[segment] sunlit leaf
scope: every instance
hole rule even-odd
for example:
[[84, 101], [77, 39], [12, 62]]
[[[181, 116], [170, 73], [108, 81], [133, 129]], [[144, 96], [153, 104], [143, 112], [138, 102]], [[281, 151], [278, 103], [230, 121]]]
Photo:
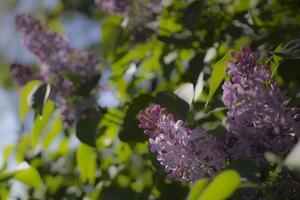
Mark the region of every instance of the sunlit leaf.
[[28, 166], [28, 168], [18, 170], [15, 175], [14, 177], [15, 179], [20, 181], [28, 185], [40, 190], [42, 189], [42, 181], [41, 177], [39, 173], [34, 167], [30, 166]]
[[96, 167], [96, 162], [97, 154], [94, 148], [91, 147], [85, 144], [81, 143], [77, 149], [76, 155], [77, 163], [78, 168], [80, 173], [81, 179], [83, 182], [88, 181], [92, 184], [94, 184]]
[[54, 120], [50, 127], [48, 132], [47, 132], [43, 141], [43, 146], [46, 148], [48, 148], [52, 142], [61, 131], [62, 131], [63, 127], [62, 122], [60, 116], [57, 116]]
[[43, 132], [45, 128], [48, 123], [50, 118], [52, 115], [54, 111], [55, 106], [53, 102], [49, 100], [44, 103], [44, 105], [43, 112], [41, 116], [37, 116], [35, 119], [32, 131], [32, 135], [31, 142], [34, 147], [38, 142], [40, 136]]
[[208, 96], [207, 100], [206, 105], [209, 103], [213, 96], [216, 91], [226, 76], [226, 72], [225, 72], [227, 65], [228, 61], [233, 61], [233, 59], [231, 56], [231, 54], [232, 50], [228, 50], [227, 52], [222, 59], [217, 62], [213, 67], [213, 68], [210, 80], [210, 87]]
[[29, 99], [30, 95], [41, 83], [41, 81], [35, 80], [26, 84], [23, 88], [20, 95], [19, 104], [19, 117], [21, 122], [23, 122], [27, 114], [31, 107], [30, 102], [29, 104]]
[[202, 179], [198, 181], [193, 185], [193, 186], [189, 193], [188, 198], [187, 196], [187, 200], [198, 200], [198, 199], [202, 192], [204, 190], [208, 183], [209, 182], [208, 179]]
[[174, 91], [175, 94], [186, 102], [190, 105], [191, 105], [194, 97], [194, 87], [192, 83], [185, 83], [181, 85]]
[[197, 82], [195, 86], [194, 99], [192, 100], [196, 101], [198, 100], [202, 93], [205, 82], [204, 81], [204, 74], [205, 73], [201, 72], [198, 78]]
[[238, 188], [240, 184], [240, 176], [236, 171], [232, 170], [229, 170], [222, 172], [214, 178], [210, 184], [206, 187], [199, 197], [198, 200], [225, 200], [229, 198]]
[[299, 173], [300, 173], [300, 143], [299, 141], [296, 145], [288, 155], [285, 160], [284, 162], [285, 166], [286, 166], [291, 169], [291, 170], [296, 171]]

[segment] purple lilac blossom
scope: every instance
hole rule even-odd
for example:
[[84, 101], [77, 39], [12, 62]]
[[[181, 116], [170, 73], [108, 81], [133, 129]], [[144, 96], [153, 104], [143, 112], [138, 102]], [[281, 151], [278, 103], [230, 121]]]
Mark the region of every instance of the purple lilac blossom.
[[15, 63], [10, 66], [10, 71], [12, 75], [17, 82], [19, 86], [23, 86], [30, 81], [34, 79], [35, 79], [32, 69], [30, 67]]
[[153, 31], [151, 31], [147, 25], [156, 20], [160, 13], [162, 12], [163, 8], [161, 0], [154, 0], [144, 1], [138, 0], [134, 1], [130, 0], [96, 0], [95, 2], [98, 7], [102, 10], [114, 14], [118, 14], [129, 20], [128, 26], [132, 33], [129, 38], [132, 42], [142, 43], [146, 42], [148, 38], [149, 38], [153, 35]]
[[95, 0], [96, 5], [104, 11], [111, 13], [113, 13], [120, 14], [124, 16], [128, 16], [130, 13], [130, 6], [132, 2], [132, 0]]
[[216, 138], [199, 129], [192, 129], [186, 128], [182, 120], [175, 121], [173, 114], [168, 114], [165, 108], [162, 108], [158, 105], [152, 105], [140, 113], [140, 128], [145, 129], [144, 132], [149, 138], [149, 148], [152, 153], [156, 153], [157, 157], [156, 158], [165, 169], [168, 174], [166, 178], [177, 180], [193, 182], [201, 178], [213, 175], [220, 170], [224, 160], [224, 155], [222, 152], [222, 145], [216, 141]]
[[[71, 126], [74, 122], [83, 117], [82, 112], [77, 111], [87, 107], [96, 107], [97, 105], [95, 96], [89, 97], [93, 99], [94, 104], [85, 105], [84, 98], [79, 97], [76, 95], [77, 85], [72, 81], [62, 75], [62, 72], [65, 72], [78, 75], [87, 79], [99, 73], [96, 66], [99, 62], [98, 58], [94, 55], [87, 52], [74, 49], [69, 44], [63, 37], [52, 31], [47, 27], [41, 24], [40, 21], [29, 14], [21, 14], [16, 16], [16, 27], [21, 37], [21, 41], [25, 48], [27, 48], [38, 60], [41, 66], [41, 79], [45, 82], [49, 82], [51, 85], [51, 92], [50, 96], [60, 108], [64, 124], [68, 125], [67, 127]], [[70, 114], [66, 115], [66, 110], [70, 112]], [[70, 119], [67, 119], [66, 116], [70, 116]]]
[[223, 84], [223, 92], [222, 101], [228, 109], [227, 116], [227, 123], [229, 127], [229, 132], [227, 136], [227, 142], [226, 146], [229, 154], [233, 159], [237, 159], [241, 157], [246, 157], [254, 159], [260, 164], [265, 163], [264, 152], [270, 151], [282, 156], [286, 156], [293, 146], [298, 138], [299, 134], [299, 124], [294, 120], [295, 110], [286, 110], [285, 107], [289, 99], [285, 92], [281, 90], [277, 84], [273, 81], [268, 65], [259, 65], [258, 61], [260, 57], [259, 53], [255, 52], [251, 52], [250, 48], [244, 47], [241, 54], [233, 53], [232, 55], [238, 62], [228, 62], [227, 74], [230, 75], [230, 79]]

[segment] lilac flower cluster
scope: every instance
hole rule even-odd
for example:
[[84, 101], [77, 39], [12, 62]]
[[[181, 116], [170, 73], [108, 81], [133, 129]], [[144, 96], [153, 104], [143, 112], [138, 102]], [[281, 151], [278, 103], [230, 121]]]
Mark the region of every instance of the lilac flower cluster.
[[273, 80], [267, 65], [260, 66], [258, 63], [260, 56], [258, 52], [252, 52], [248, 47], [244, 47], [241, 54], [233, 53], [232, 56], [238, 61], [235, 63], [229, 61], [227, 72], [231, 78], [223, 84], [223, 93], [222, 100], [228, 109], [227, 116], [227, 123], [229, 127], [229, 131], [227, 141], [227, 149], [232, 158], [236, 159], [240, 157], [246, 157], [254, 159], [260, 164], [264, 164], [264, 152], [269, 151], [284, 156], [291, 150], [300, 133], [299, 124], [294, 120], [295, 110], [286, 110], [285, 107], [289, 99], [285, 92], [283, 92]]
[[12, 75], [17, 82], [19, 86], [23, 86], [30, 81], [34, 79], [35, 79], [34, 74], [31, 68], [30, 67], [15, 63], [10, 66], [10, 71]]
[[222, 146], [218, 143], [214, 137], [199, 129], [192, 129], [186, 128], [182, 120], [175, 121], [173, 114], [168, 114], [165, 108], [162, 108], [158, 105], [152, 105], [140, 113], [140, 128], [145, 129], [145, 134], [149, 136], [149, 148], [151, 152], [157, 154], [157, 160], [164, 166], [167, 173], [168, 173], [167, 178], [177, 180], [188, 181], [192, 182], [202, 177], [211, 176], [220, 170], [224, 160], [224, 156], [221, 150]]
[[[34, 17], [28, 14], [16, 15], [16, 28], [21, 37], [21, 41], [24, 47], [28, 49], [37, 59], [41, 66], [41, 71], [40, 76], [43, 81], [52, 84], [50, 97], [54, 99], [58, 106], [63, 110], [70, 110], [83, 106], [84, 98], [80, 99], [76, 93], [78, 85], [77, 83], [61, 74], [66, 73], [82, 77], [84, 79], [88, 79], [99, 73], [96, 66], [99, 62], [98, 58], [94, 55], [86, 52], [77, 50], [71, 47], [67, 41], [63, 37], [52, 31], [47, 27], [43, 25]], [[78, 111], [69, 111], [75, 113], [72, 120], [69, 120], [63, 116], [66, 120], [66, 124], [71, 125], [70, 121], [75, 121], [82, 117]], [[13, 74], [23, 74], [23, 68], [17, 67], [19, 68], [14, 67]], [[94, 107], [98, 104], [95, 103], [86, 107]], [[95, 97], [89, 97], [94, 99], [93, 102], [96, 102]], [[61, 113], [66, 116], [66, 111]]]
[[95, 0], [96, 5], [102, 10], [114, 14], [118, 14], [129, 20], [129, 29], [131, 29], [132, 34], [130, 35], [130, 39], [135, 42], [145, 42], [154, 32], [147, 28], [147, 24], [153, 22], [162, 11], [163, 8], [161, 0], [153, 0], [149, 1], [139, 0]]
[[132, 2], [132, 0], [95, 0], [96, 5], [104, 11], [111, 13], [116, 13], [120, 14], [124, 16], [128, 16], [130, 13], [130, 5]]

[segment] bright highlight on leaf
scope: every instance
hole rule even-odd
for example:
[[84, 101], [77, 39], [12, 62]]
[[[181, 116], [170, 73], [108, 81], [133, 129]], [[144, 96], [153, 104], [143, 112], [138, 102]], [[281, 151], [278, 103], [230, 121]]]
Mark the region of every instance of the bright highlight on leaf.
[[175, 94], [190, 105], [191, 105], [194, 97], [194, 87], [192, 83], [185, 83], [181, 85], [174, 91]]
[[226, 76], [226, 72], [225, 72], [227, 65], [228, 61], [232, 61], [234, 60], [231, 55], [232, 49], [229, 49], [222, 59], [217, 62], [213, 67], [213, 69], [210, 80], [210, 85], [208, 97], [206, 103], [206, 107], [208, 103], [209, 103], [213, 96], [216, 91]]

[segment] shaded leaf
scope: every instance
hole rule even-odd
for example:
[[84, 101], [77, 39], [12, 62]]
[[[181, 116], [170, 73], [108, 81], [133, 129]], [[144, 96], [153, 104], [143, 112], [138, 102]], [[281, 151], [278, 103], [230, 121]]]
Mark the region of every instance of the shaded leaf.
[[99, 80], [101, 76], [101, 74], [97, 74], [83, 81], [77, 89], [77, 95], [84, 96], [86, 96], [90, 94], [93, 89], [95, 89], [98, 84]]
[[300, 59], [300, 39], [296, 39], [289, 42], [285, 45], [281, 51], [275, 51], [274, 54], [281, 57], [289, 59]]
[[102, 114], [101, 110], [95, 110], [90, 110], [86, 118], [79, 120], [76, 126], [76, 135], [79, 140], [84, 143], [91, 146], [96, 146], [96, 140], [98, 133], [98, 129], [99, 121], [102, 115]]
[[260, 174], [260, 171], [258, 167], [253, 161], [246, 159], [237, 159], [239, 160], [235, 160], [229, 164], [228, 169], [232, 169], [237, 171], [243, 179], [244, 178], [245, 178], [250, 181], [256, 183], [260, 182], [259, 178]]
[[201, 11], [205, 2], [206, 1], [197, 0], [195, 1], [194, 1], [189, 5], [188, 6], [184, 13], [183, 22], [184, 26], [189, 29], [192, 30], [195, 28], [197, 21], [201, 13]]
[[42, 115], [43, 111], [43, 107], [44, 103], [48, 97], [48, 96], [50, 92], [50, 85], [46, 84], [43, 84], [37, 87], [37, 88], [32, 94], [30, 98], [30, 104], [31, 106], [35, 111], [38, 115]]
[[123, 141], [130, 142], [128, 141], [137, 142], [141, 142], [146, 140], [147, 138], [144, 134], [142, 129], [138, 128], [139, 123], [138, 116], [139, 112], [147, 107], [150, 103], [154, 101], [154, 99], [151, 95], [145, 94], [140, 94], [140, 95], [134, 98], [128, 108], [125, 115], [124, 119], [124, 123], [122, 128], [119, 134], [119, 138]]
[[71, 71], [61, 71], [59, 74], [64, 78], [69, 80], [73, 82], [74, 83], [83, 81], [85, 78], [85, 77], [77, 73], [75, 73]]
[[166, 107], [169, 113], [172, 113], [175, 117], [177, 119], [185, 120], [187, 117], [189, 109], [189, 104], [180, 98], [173, 94], [168, 92], [159, 92], [156, 96], [154, 101], [158, 104], [162, 106], [162, 107]]

